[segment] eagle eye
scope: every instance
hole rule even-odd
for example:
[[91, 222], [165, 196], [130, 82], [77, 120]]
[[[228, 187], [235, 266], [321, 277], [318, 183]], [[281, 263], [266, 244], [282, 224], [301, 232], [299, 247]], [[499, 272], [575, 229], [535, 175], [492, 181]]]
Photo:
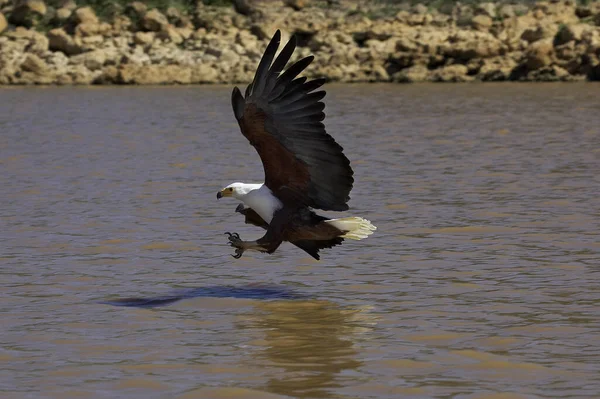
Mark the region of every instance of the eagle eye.
[[233, 188], [228, 188], [228, 191], [231, 191], [229, 192], [233, 191]]

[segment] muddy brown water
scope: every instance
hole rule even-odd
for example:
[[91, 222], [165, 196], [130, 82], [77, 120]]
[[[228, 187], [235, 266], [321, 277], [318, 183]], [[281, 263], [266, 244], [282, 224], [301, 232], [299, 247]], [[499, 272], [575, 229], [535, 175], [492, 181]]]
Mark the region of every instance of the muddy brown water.
[[460, 84], [452, 85], [330, 85], [327, 98], [327, 128], [345, 148], [356, 173], [350, 213], [371, 219], [379, 228], [374, 237], [323, 252], [319, 263], [287, 243], [272, 256], [250, 253], [238, 261], [231, 258], [224, 231], [236, 231], [249, 240], [263, 231], [243, 224], [234, 200], [215, 200], [216, 190], [233, 181], [261, 181], [262, 171], [258, 157], [240, 134], [229, 105], [230, 87], [90, 88], [1, 88], [0, 93], [0, 270], [1, 274], [0, 395], [4, 398], [411, 398], [599, 398], [600, 389], [600, 87], [596, 84]]

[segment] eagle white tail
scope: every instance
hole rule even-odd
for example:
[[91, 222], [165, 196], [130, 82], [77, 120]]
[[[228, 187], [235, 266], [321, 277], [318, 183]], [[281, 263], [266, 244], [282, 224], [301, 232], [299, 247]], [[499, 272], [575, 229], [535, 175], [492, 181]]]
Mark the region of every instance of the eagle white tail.
[[339, 230], [345, 231], [347, 232], [340, 237], [356, 240], [360, 240], [366, 238], [373, 233], [376, 228], [370, 221], [360, 217], [348, 217], [346, 218], [333, 219], [325, 221], [325, 223], [329, 223]]

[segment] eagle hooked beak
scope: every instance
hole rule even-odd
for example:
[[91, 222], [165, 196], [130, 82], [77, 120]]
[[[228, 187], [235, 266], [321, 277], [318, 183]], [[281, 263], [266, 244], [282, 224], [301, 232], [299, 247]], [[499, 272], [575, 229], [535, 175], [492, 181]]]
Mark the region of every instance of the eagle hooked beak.
[[219, 199], [223, 197], [232, 197], [233, 189], [234, 188], [225, 188], [223, 189], [217, 193], [217, 199]]

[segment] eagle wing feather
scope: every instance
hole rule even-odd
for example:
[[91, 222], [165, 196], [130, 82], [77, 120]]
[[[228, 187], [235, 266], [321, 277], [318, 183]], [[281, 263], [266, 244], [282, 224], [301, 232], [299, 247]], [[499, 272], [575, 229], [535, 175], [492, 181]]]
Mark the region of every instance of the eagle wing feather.
[[256, 149], [263, 163], [266, 186], [287, 206], [307, 206], [324, 210], [343, 211], [348, 209], [349, 194], [353, 185], [353, 173], [348, 159], [343, 153], [343, 149], [326, 131], [322, 122], [325, 117], [323, 100], [326, 91], [315, 91], [326, 82], [322, 79], [307, 81], [306, 77], [297, 77], [313, 60], [312, 56], [301, 59], [282, 72], [297, 45], [293, 36], [275, 59], [281, 36], [278, 30], [267, 47], [258, 67], [253, 81], [246, 90], [244, 97], [237, 87], [232, 92], [232, 104], [234, 113], [243, 134]]

